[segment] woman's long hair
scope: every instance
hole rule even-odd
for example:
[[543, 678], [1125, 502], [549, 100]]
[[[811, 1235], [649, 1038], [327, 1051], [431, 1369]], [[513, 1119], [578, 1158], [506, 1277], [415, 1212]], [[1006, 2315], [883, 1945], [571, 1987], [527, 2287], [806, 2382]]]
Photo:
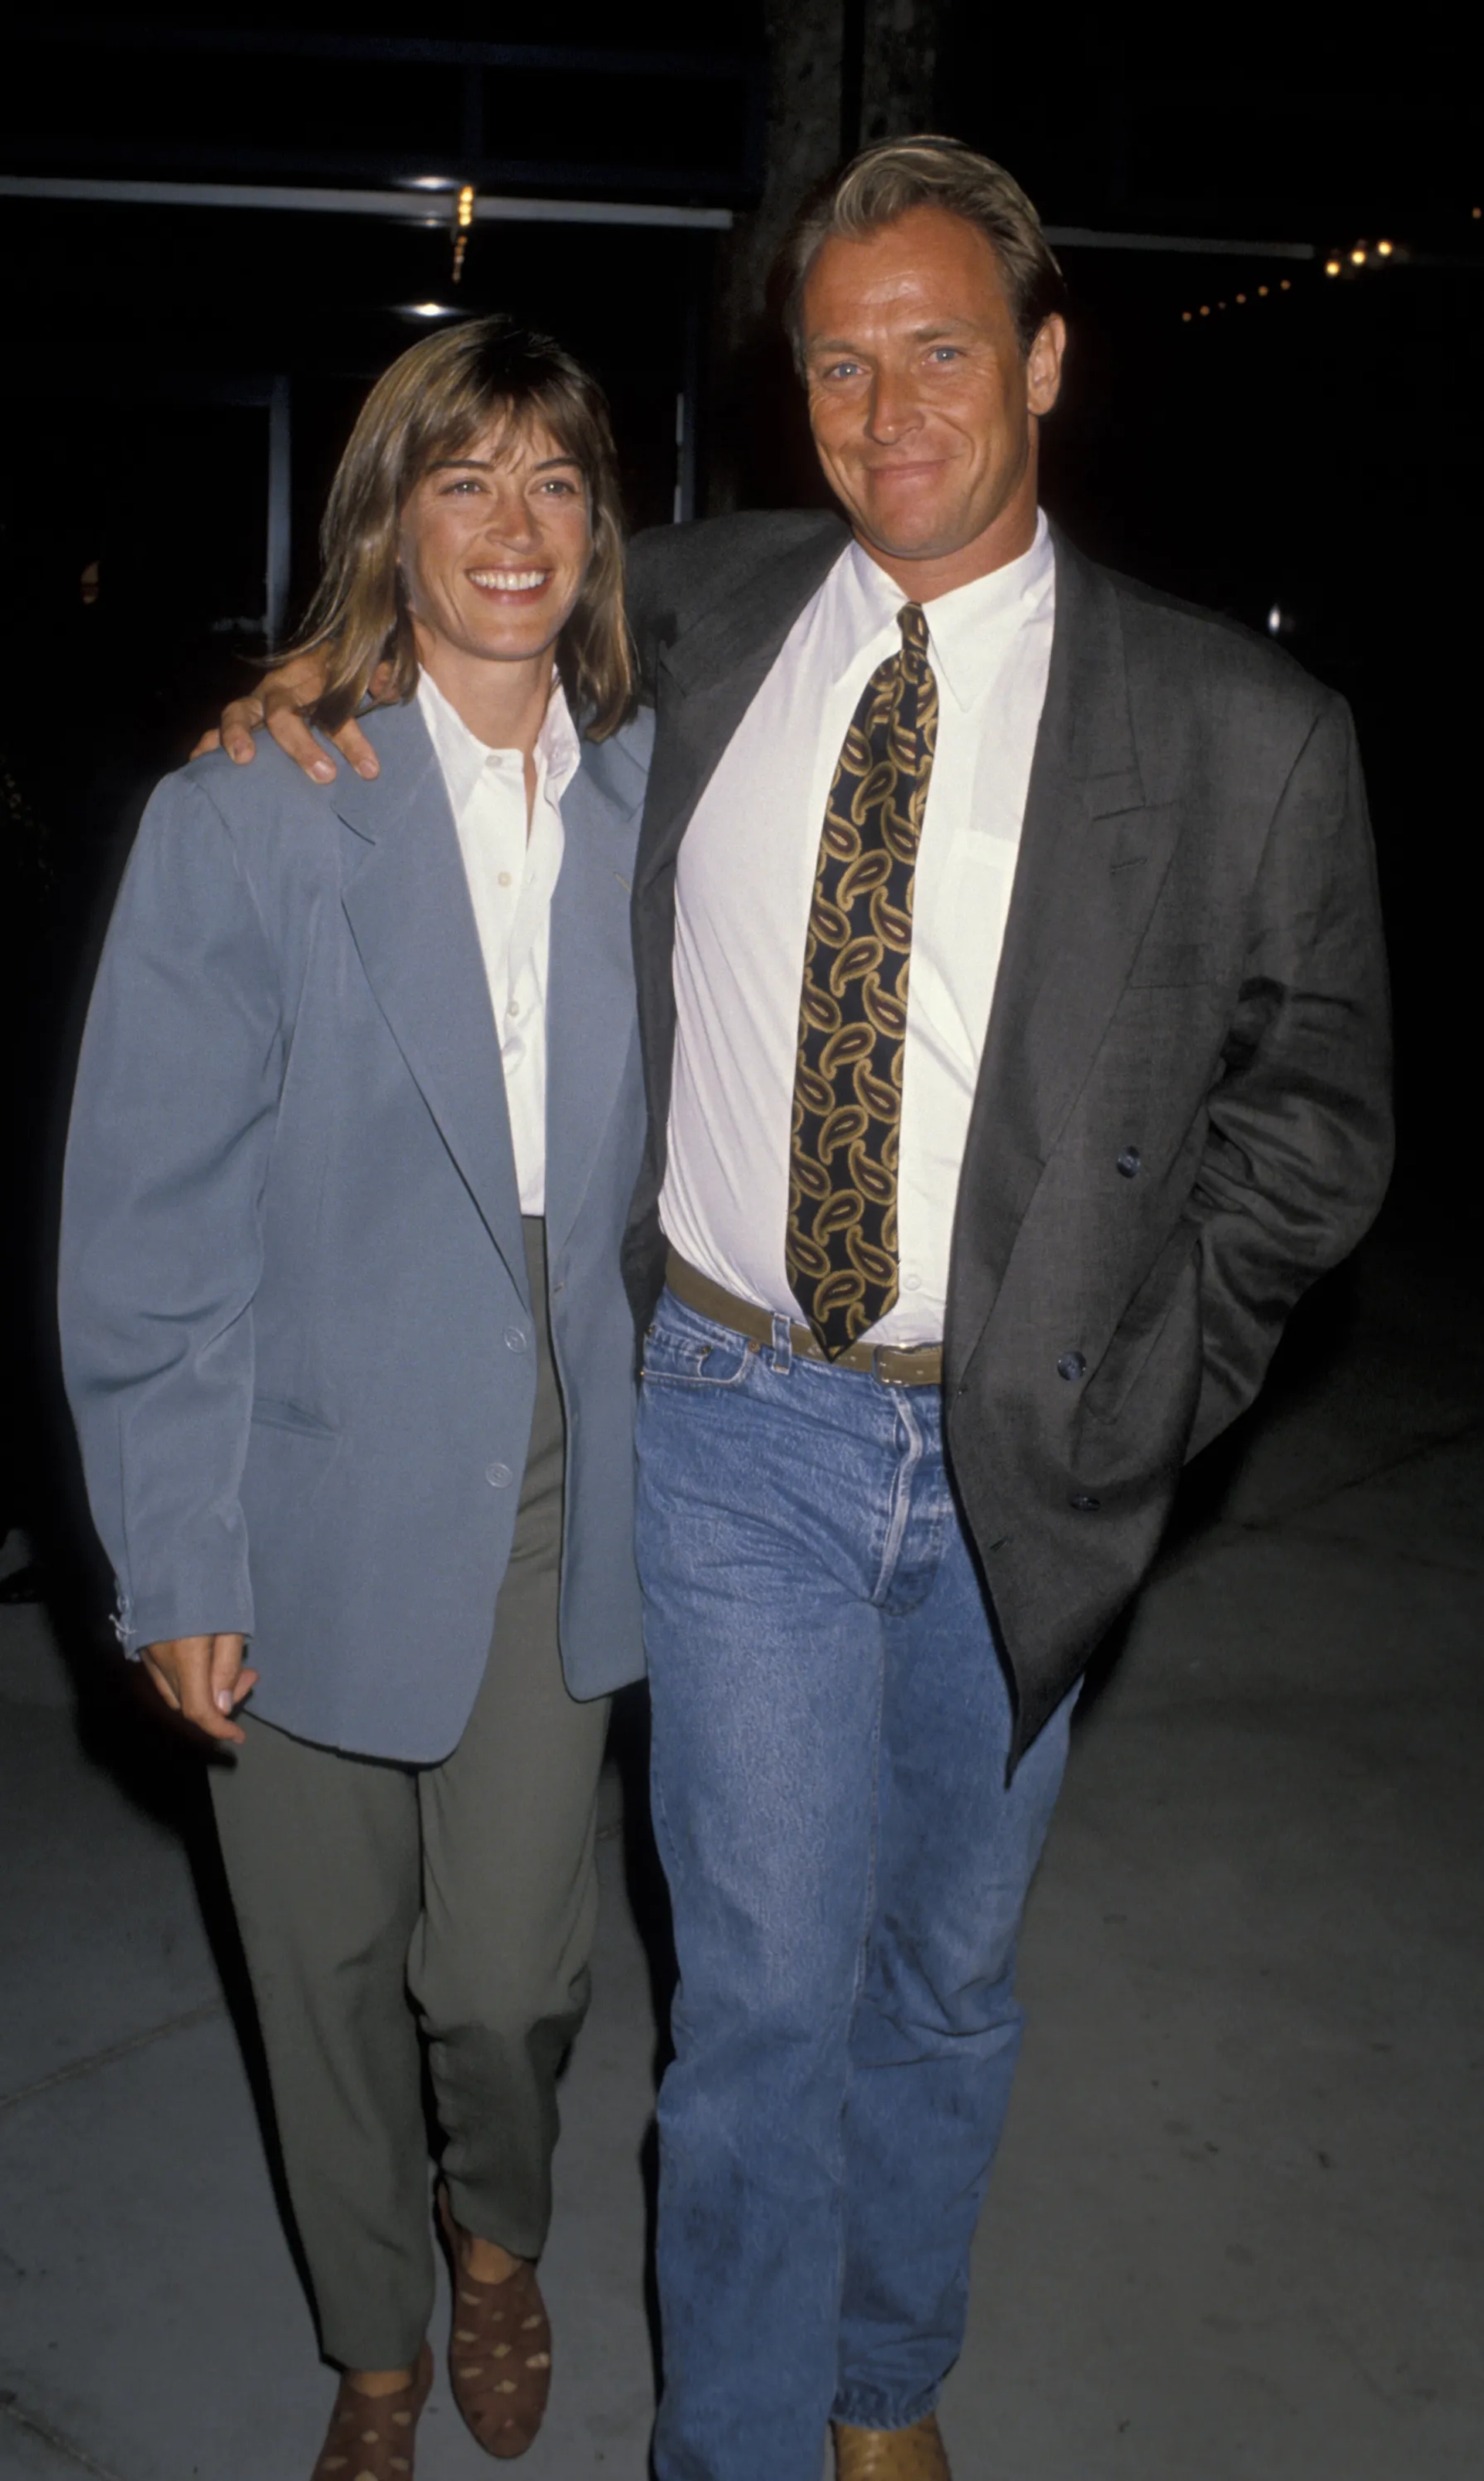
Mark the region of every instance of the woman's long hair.
[[420, 341], [393, 363], [371, 389], [335, 474], [321, 529], [322, 575], [299, 632], [275, 662], [320, 650], [328, 659], [325, 686], [311, 712], [313, 721], [332, 732], [359, 709], [378, 665], [391, 665], [391, 695], [405, 701], [415, 692], [418, 665], [411, 614], [398, 560], [401, 516], [411, 491], [433, 464], [467, 452], [494, 426], [537, 420], [583, 471], [588, 495], [593, 549], [581, 594], [558, 640], [557, 665], [575, 718], [592, 740], [610, 736], [630, 717], [635, 705], [635, 665], [623, 606], [623, 550], [615, 458], [606, 401], [596, 382], [560, 345], [499, 315], [469, 321]]

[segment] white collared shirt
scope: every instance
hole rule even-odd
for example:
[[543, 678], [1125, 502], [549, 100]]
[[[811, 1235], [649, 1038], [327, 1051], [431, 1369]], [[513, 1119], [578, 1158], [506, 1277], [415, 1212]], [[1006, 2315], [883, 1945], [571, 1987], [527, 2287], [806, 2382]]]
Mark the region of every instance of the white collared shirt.
[[[908, 598], [857, 543], [850, 544], [800, 615], [704, 791], [682, 845], [678, 868], [674, 976], [678, 1027], [662, 1220], [668, 1240], [697, 1269], [749, 1302], [799, 1315], [784, 1267], [791, 1127], [805, 937], [826, 802], [846, 731], [870, 674], [901, 644], [898, 614]], [[1031, 548], [1018, 560], [926, 605], [930, 663], [940, 688], [938, 735], [916, 872], [898, 1183], [899, 1297], [870, 1337], [896, 1345], [942, 1340], [951, 1228], [971, 1110], [1000, 959], [1034, 746], [1047, 683], [1054, 613], [1054, 556], [1043, 514]]]
[[475, 735], [424, 669], [416, 694], [445, 782], [462, 854], [500, 1045], [522, 1214], [540, 1216], [545, 1209], [546, 1007], [551, 904], [564, 851], [560, 797], [579, 767], [582, 748], [559, 680], [555, 680], [535, 750], [536, 786], [529, 821], [523, 757], [518, 749], [492, 749]]

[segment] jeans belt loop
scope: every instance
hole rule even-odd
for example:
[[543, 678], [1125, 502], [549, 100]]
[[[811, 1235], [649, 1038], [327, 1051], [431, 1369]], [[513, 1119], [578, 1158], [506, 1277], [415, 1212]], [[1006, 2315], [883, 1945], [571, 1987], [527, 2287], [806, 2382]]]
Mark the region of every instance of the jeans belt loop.
[[770, 1366], [775, 1375], [789, 1376], [793, 1359], [792, 1323], [784, 1314], [774, 1313], [772, 1317], [771, 1359]]

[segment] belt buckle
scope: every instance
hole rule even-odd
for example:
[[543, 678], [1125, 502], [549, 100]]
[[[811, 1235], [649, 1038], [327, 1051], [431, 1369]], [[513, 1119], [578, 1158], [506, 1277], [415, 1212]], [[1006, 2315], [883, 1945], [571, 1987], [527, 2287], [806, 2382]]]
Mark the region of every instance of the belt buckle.
[[903, 1386], [908, 1383], [905, 1378], [893, 1376], [883, 1366], [884, 1357], [898, 1348], [877, 1345], [873, 1349], [872, 1364], [872, 1374], [880, 1383], [890, 1386]]

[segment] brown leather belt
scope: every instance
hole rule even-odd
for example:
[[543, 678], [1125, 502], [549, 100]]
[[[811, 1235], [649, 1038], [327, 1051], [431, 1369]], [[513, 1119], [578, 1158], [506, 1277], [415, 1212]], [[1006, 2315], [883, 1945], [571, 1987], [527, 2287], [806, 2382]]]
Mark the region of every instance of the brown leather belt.
[[[790, 1322], [789, 1333], [792, 1353], [833, 1369], [871, 1373], [889, 1386], [941, 1385], [943, 1371], [942, 1345], [902, 1347], [859, 1343], [830, 1361], [809, 1328]], [[668, 1287], [684, 1304], [761, 1345], [771, 1345], [774, 1334], [771, 1314], [736, 1296], [702, 1274], [670, 1248], [666, 1268]]]

